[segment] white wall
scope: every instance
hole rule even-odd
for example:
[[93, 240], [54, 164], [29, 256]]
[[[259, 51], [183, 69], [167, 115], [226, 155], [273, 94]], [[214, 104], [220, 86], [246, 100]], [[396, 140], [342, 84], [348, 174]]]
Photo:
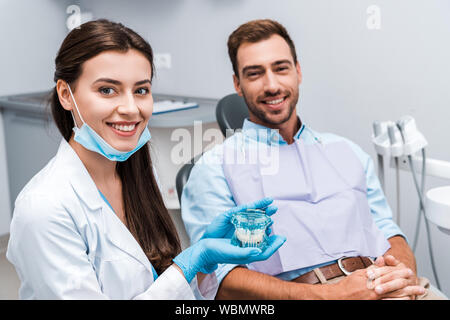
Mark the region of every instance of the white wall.
[[48, 90], [53, 85], [54, 59], [60, 44], [67, 32], [65, 21], [67, 16], [65, 12], [69, 0], [62, 1], [52, 0], [0, 0], [0, 37], [1, 41], [0, 60], [0, 96], [14, 94], [37, 91]]
[[[54, 60], [59, 45], [66, 33], [65, 21], [67, 16], [65, 11], [68, 1], [44, 0], [37, 1], [31, 0], [0, 0], [0, 37], [1, 41], [0, 60], [0, 96], [47, 90], [53, 85]], [[9, 227], [11, 212], [9, 200], [9, 193], [6, 157], [4, 149], [4, 131], [2, 114], [0, 112], [0, 235], [9, 232]]]
[[[92, 1], [80, 0], [81, 9], [92, 11], [97, 18], [104, 17], [121, 22], [137, 31], [149, 41], [156, 52], [172, 54], [172, 70], [158, 70], [154, 92], [218, 98], [233, 91], [231, 66], [227, 54], [226, 40], [229, 35], [240, 24], [255, 18], [273, 18], [285, 25], [294, 40], [303, 72], [303, 81], [298, 111], [303, 121], [317, 130], [334, 132], [350, 138], [375, 157], [370, 138], [373, 120], [396, 120], [402, 115], [409, 114], [416, 118], [419, 128], [429, 140], [428, 156], [450, 161], [448, 122], [450, 115], [449, 64], [450, 50], [450, 2], [446, 0], [323, 0], [319, 1], [281, 0], [232, 0], [224, 1], [204, 0], [134, 1], [129, 2], [100, 0]], [[402, 172], [402, 228], [412, 242], [414, 234], [418, 203], [411, 176]], [[447, 253], [450, 238], [432, 226], [432, 237], [441, 283], [446, 293], [450, 295], [450, 257]], [[422, 228], [419, 247], [416, 253], [419, 273], [433, 280], [424, 228]], [[381, 11], [381, 29], [372, 31], [367, 28], [367, 7], [377, 5]], [[396, 209], [394, 171], [389, 171], [386, 190], [392, 209]], [[449, 181], [429, 178], [427, 187], [449, 184]]]

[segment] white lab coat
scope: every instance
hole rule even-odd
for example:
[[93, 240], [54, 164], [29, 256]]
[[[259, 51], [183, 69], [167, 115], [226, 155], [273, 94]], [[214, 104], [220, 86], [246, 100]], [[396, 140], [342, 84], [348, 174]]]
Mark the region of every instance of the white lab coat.
[[15, 267], [21, 282], [19, 294], [21, 299], [190, 299], [214, 298], [218, 285], [214, 272], [207, 276], [198, 288], [196, 278], [189, 284], [179, 271], [171, 266], [154, 281], [150, 262], [135, 239], [126, 227], [101, 197], [97, 188], [80, 159], [68, 143], [62, 139], [57, 155], [27, 184], [16, 199], [9, 240], [7, 258]]

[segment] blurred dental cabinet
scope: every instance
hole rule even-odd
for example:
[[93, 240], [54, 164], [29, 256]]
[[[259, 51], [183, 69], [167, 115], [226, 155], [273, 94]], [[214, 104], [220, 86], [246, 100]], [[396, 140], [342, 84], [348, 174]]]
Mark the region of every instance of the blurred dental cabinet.
[[[50, 91], [0, 97], [0, 232], [0, 236], [8, 233], [10, 221], [16, 197], [29, 180], [46, 165], [51, 158], [56, 154], [59, 144], [62, 138], [52, 119], [50, 107], [48, 103]], [[203, 142], [199, 145], [193, 141], [199, 129], [204, 132], [211, 128], [219, 130], [215, 118], [215, 108], [217, 100], [211, 99], [154, 94], [154, 102], [170, 100], [174, 101], [195, 102], [199, 106], [195, 108], [152, 115], [148, 125], [152, 135], [150, 143], [150, 151], [165, 203], [170, 212], [179, 232], [183, 248], [189, 244], [181, 219], [180, 207], [175, 186], [176, 174], [183, 164], [172, 160], [171, 155], [176, 145], [181, 143], [180, 137], [173, 138], [175, 130], [181, 130], [191, 138], [187, 145], [191, 150], [190, 158], [202, 153], [208, 143]]]
[[9, 228], [11, 216], [10, 200], [9, 193], [8, 177], [7, 168], [5, 148], [3, 121], [2, 113], [0, 111], [0, 237], [8, 233], [9, 232]]

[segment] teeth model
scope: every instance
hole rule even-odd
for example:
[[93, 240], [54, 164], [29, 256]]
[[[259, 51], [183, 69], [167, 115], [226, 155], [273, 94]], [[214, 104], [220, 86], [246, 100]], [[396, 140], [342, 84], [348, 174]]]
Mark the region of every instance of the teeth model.
[[236, 236], [239, 241], [241, 241], [243, 247], [258, 247], [264, 240], [265, 231], [264, 229], [260, 229], [250, 230], [242, 228], [238, 228], [237, 230], [236, 228]]
[[248, 209], [244, 212], [239, 212], [234, 214], [231, 220], [232, 223], [235, 227], [235, 232], [231, 240], [231, 244], [241, 247], [253, 247], [260, 248], [262, 251], [266, 247], [268, 238], [266, 232], [267, 226], [272, 222], [271, 218], [267, 216], [263, 210], [257, 209]]

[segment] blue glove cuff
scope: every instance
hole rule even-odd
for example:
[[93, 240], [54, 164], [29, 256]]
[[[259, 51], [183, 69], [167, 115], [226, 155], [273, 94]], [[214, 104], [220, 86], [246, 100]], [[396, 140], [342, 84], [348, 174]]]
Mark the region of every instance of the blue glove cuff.
[[192, 263], [192, 247], [189, 247], [183, 251], [173, 259], [173, 261], [182, 271], [188, 283], [190, 283], [196, 275], [198, 271], [194, 267], [194, 263]]

